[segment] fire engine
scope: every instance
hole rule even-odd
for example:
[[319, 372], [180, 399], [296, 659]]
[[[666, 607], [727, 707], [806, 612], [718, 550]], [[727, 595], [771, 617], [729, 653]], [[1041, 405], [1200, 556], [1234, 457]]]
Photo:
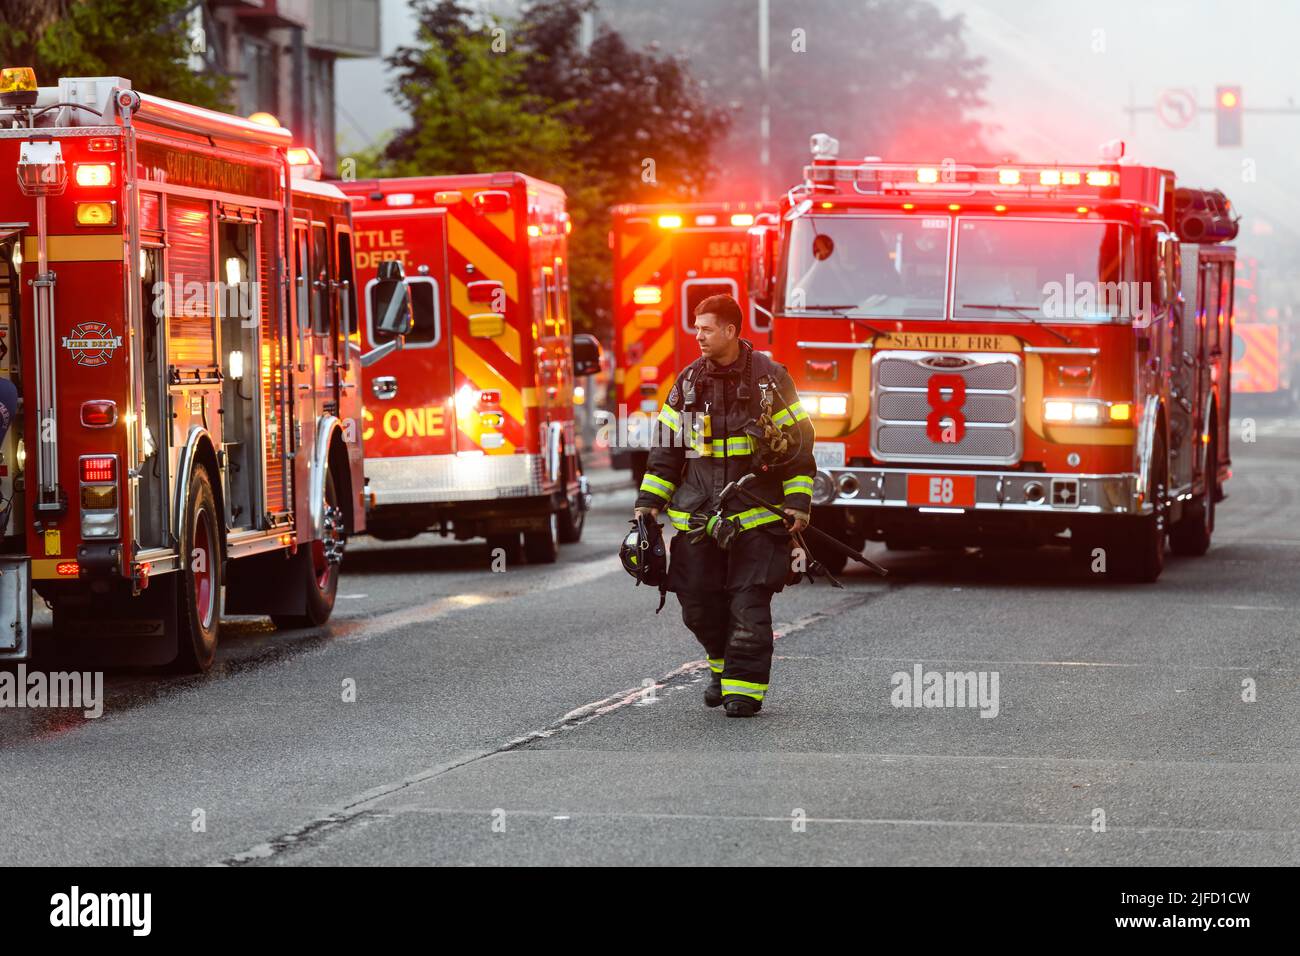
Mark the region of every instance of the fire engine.
[[669, 205], [619, 205], [612, 210], [613, 227], [609, 237], [614, 259], [615, 394], [617, 439], [612, 443], [614, 467], [630, 467], [638, 484], [647, 463], [650, 424], [667, 397], [676, 373], [700, 355], [693, 336], [694, 306], [709, 296], [726, 293], [735, 296], [750, 317], [750, 328], [742, 331], [767, 338], [766, 320], [749, 307], [746, 282], [749, 250], [747, 231], [757, 223], [776, 224], [776, 204], [759, 202], [711, 202]]
[[382, 262], [397, 261], [405, 268], [415, 323], [402, 348], [388, 359], [380, 374], [364, 371], [367, 523], [369, 534], [384, 540], [405, 539], [432, 528], [461, 540], [481, 536], [513, 560], [522, 552], [531, 563], [555, 562], [558, 544], [579, 541], [589, 498], [574, 426], [573, 378], [599, 371], [600, 348], [593, 336], [572, 334], [567, 237], [572, 228], [562, 188], [516, 172], [353, 181], [339, 184], [352, 199], [357, 230], [358, 278], [363, 286], [362, 334], [370, 345], [384, 349], [390, 336], [376, 325], [376, 308], [368, 292]]
[[1230, 468], [1228, 439], [1234, 251], [1221, 243], [1236, 236], [1237, 222], [1221, 193], [1181, 188], [1170, 170], [1121, 162], [1123, 143], [1106, 144], [1100, 163], [976, 165], [840, 161], [836, 140], [821, 133], [812, 138], [813, 162], [781, 203], [781, 225], [751, 229], [751, 295], [773, 312], [773, 355], [789, 368], [817, 430], [814, 522], [852, 544], [881, 539], [890, 547], [1068, 543], [1095, 568], [1131, 580], [1152, 581], [1163, 571], [1166, 538], [1180, 555], [1206, 552]]
[[1236, 282], [1239, 293], [1233, 345], [1232, 392], [1239, 397], [1243, 411], [1273, 409], [1300, 409], [1300, 349], [1296, 342], [1296, 321], [1293, 304], [1296, 300], [1295, 280], [1261, 267], [1254, 257], [1238, 259]]
[[126, 638], [121, 660], [204, 670], [215, 658], [224, 587], [226, 613], [269, 614], [279, 628], [322, 624], [331, 614], [345, 536], [363, 530], [358, 356], [348, 340], [356, 312], [348, 202], [335, 187], [291, 176], [290, 132], [138, 92], [121, 77], [61, 78], [56, 86], [38, 88], [31, 70], [4, 70], [0, 84], [0, 165], [14, 171], [0, 191], [0, 371], [19, 387], [24, 412], [4, 439], [1, 483], [7, 561], [0, 600], [10, 627], [0, 627], [0, 659], [27, 658], [30, 592], [15, 583], [30, 572], [31, 585], [53, 608], [56, 630], [106, 650], [110, 637]]

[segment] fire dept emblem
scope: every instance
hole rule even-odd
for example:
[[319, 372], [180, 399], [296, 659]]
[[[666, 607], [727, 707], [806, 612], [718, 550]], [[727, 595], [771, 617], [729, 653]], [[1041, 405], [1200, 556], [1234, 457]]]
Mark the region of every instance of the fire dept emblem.
[[70, 335], [62, 337], [61, 344], [72, 352], [73, 359], [80, 365], [87, 367], [96, 367], [104, 365], [111, 359], [116, 349], [122, 346], [122, 337], [113, 335], [111, 330], [106, 324], [92, 321], [82, 323], [73, 328]]

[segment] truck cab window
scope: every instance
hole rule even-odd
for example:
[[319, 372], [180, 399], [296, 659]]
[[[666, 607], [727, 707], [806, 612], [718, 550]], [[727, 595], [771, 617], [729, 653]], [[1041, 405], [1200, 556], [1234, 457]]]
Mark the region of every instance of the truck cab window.
[[330, 287], [333, 278], [333, 274], [329, 256], [329, 250], [326, 227], [322, 225], [313, 225], [311, 237], [311, 274], [312, 278], [310, 291], [312, 331], [318, 335], [329, 335], [332, 327], [332, 299]]

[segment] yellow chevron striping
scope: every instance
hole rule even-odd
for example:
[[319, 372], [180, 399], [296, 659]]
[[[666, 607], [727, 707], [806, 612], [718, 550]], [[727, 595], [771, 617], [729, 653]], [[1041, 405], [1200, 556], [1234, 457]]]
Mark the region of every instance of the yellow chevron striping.
[[[507, 240], [513, 242], [515, 237], [515, 213], [513, 208], [502, 212], [484, 214], [483, 218], [500, 230]], [[477, 193], [489, 190], [471, 190], [464, 193], [465, 202], [472, 208], [474, 197]], [[491, 191], [499, 191], [499, 187], [491, 187]]]
[[621, 291], [620, 303], [632, 303], [634, 290], [639, 286], [647, 284], [651, 277], [667, 263], [671, 254], [671, 242], [666, 239], [660, 241], [650, 253], [625, 276]]
[[[488, 311], [491, 303], [474, 303], [469, 300], [466, 287], [459, 278], [452, 276], [450, 295], [452, 306], [463, 315], [467, 316]], [[507, 321], [503, 334], [491, 338], [515, 363], [521, 363], [522, 359], [521, 338], [518, 330]]]
[[525, 420], [522, 396], [517, 388], [477, 353], [468, 341], [459, 336], [454, 336], [453, 349], [454, 365], [459, 372], [470, 379], [481, 390], [500, 390], [501, 406], [504, 412], [523, 424]]
[[515, 303], [519, 302], [517, 277], [514, 269], [493, 251], [458, 220], [454, 216], [447, 217], [449, 242], [461, 255], [474, 264], [477, 273], [481, 274], [483, 278], [502, 282], [508, 298]]
[[673, 331], [670, 329], [661, 336], [645, 353], [640, 361], [627, 370], [622, 391], [625, 399], [637, 398], [638, 404], [640, 399], [641, 371], [642, 366], [658, 366], [660, 371], [659, 390], [663, 392], [665, 383], [671, 381], [672, 377], [664, 374], [670, 370], [664, 368], [662, 363], [671, 359], [674, 341]]

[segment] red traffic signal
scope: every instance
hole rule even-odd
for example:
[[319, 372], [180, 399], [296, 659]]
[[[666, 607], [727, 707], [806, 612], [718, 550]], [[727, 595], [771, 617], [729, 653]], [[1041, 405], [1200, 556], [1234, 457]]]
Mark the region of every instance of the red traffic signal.
[[1216, 123], [1216, 144], [1221, 147], [1237, 147], [1242, 145], [1242, 95], [1240, 86], [1217, 86], [1215, 101]]

